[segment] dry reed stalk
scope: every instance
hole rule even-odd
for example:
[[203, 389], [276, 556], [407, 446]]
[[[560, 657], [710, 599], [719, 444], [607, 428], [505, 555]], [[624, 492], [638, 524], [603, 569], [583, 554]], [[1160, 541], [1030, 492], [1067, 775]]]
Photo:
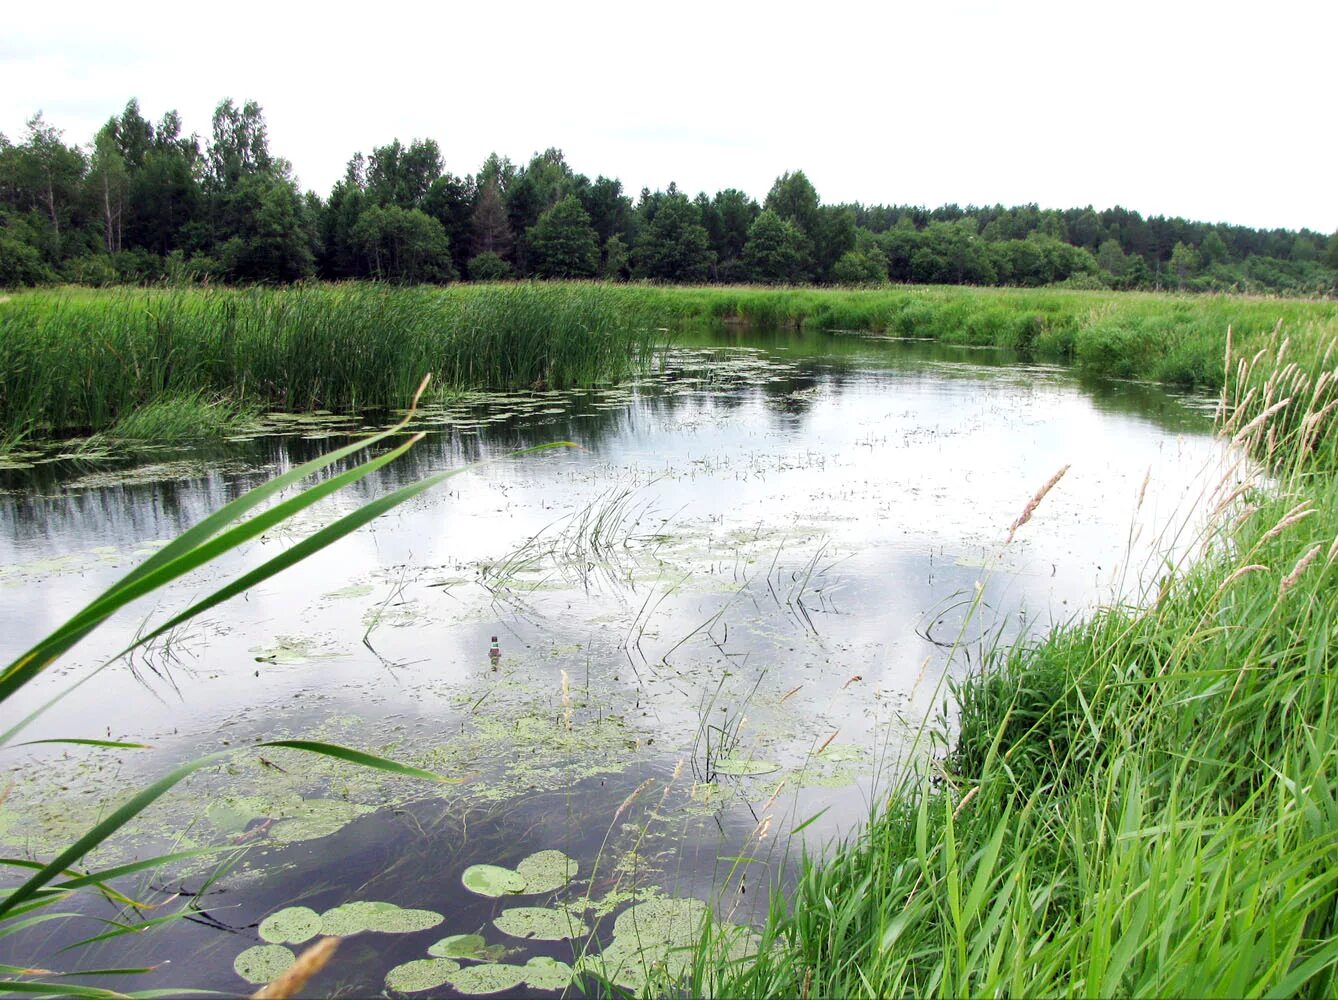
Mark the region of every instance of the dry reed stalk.
[[1252, 400], [1256, 391], [1255, 387], [1250, 387], [1243, 398], [1238, 398], [1235, 402], [1230, 415], [1222, 423], [1219, 429], [1220, 436], [1227, 436], [1233, 432], [1233, 426], [1245, 413], [1249, 404]]
[[281, 1000], [298, 995], [309, 980], [327, 964], [340, 942], [340, 938], [331, 936], [322, 938], [299, 955], [292, 965], [277, 978], [251, 995], [253, 1000]]
[[830, 745], [840, 732], [839, 728], [833, 732], [826, 740], [818, 750], [814, 756], [821, 754]]
[[792, 688], [784, 694], [780, 700], [780, 704], [782, 704], [792, 696], [802, 689], [804, 685], [800, 684]]
[[1242, 445], [1248, 436], [1268, 419], [1291, 403], [1291, 396], [1268, 406], [1258, 414], [1235, 434], [1231, 440], [1232, 445]]
[[972, 787], [970, 791], [962, 798], [954, 810], [953, 817], [955, 820], [969, 802], [977, 795], [980, 790], [980, 784]]
[[1322, 544], [1316, 544], [1301, 557], [1288, 575], [1280, 582], [1278, 598], [1283, 598], [1290, 589], [1294, 587], [1309, 566], [1319, 554], [1322, 548]]
[[1066, 464], [1051, 477], [1031, 499], [1018, 517], [1011, 525], [1005, 545], [1011, 543], [1017, 530], [1028, 522], [1039, 505], [1054, 486], [1060, 481], [1070, 468], [1070, 464]]
[[632, 791], [620, 804], [613, 817], [612, 823], [616, 823], [623, 813], [643, 791], [655, 783], [656, 779], [652, 777], [645, 780]]
[[1312, 449], [1318, 434], [1320, 426], [1325, 418], [1338, 406], [1338, 399], [1334, 399], [1317, 411], [1312, 412], [1305, 417], [1302, 423], [1302, 440], [1301, 445], [1303, 452]]
[[572, 728], [572, 705], [569, 690], [569, 675], [564, 669], [560, 671], [561, 675], [561, 694], [564, 716], [565, 727], [569, 732]]
[[1262, 564], [1249, 564], [1238, 568], [1229, 575], [1218, 588], [1219, 595], [1223, 592], [1236, 580], [1252, 572], [1267, 571], [1268, 567]]
[[780, 793], [788, 782], [788, 778], [780, 781], [767, 801], [764, 805], [761, 811], [764, 813], [774, 804]]
[[1290, 510], [1271, 528], [1262, 537], [1261, 542], [1266, 541], [1282, 533], [1285, 529], [1311, 515], [1317, 512], [1311, 506], [1311, 500], [1304, 500]]

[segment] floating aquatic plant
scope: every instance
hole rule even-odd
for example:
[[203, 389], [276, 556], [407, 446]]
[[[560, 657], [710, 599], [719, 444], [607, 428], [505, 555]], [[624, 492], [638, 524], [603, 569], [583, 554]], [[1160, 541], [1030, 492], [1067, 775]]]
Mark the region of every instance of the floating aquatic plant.
[[288, 943], [299, 944], [308, 940], [320, 932], [322, 925], [321, 916], [306, 906], [296, 906], [279, 910], [262, 921], [258, 930], [259, 936], [265, 941], [276, 944]]
[[714, 763], [713, 768], [717, 774], [732, 776], [755, 776], [771, 773], [779, 770], [779, 765], [772, 762], [760, 759], [734, 756], [719, 757]]
[[526, 880], [514, 870], [494, 865], [479, 864], [468, 867], [462, 875], [462, 882], [466, 888], [475, 893], [494, 898], [510, 894], [519, 894], [526, 889]]
[[466, 995], [487, 995], [514, 989], [526, 980], [526, 971], [524, 967], [497, 963], [490, 963], [465, 967], [450, 975], [448, 981], [453, 988]]
[[364, 932], [393, 933], [410, 933], [427, 929], [440, 924], [444, 918], [440, 914], [430, 910], [402, 908], [393, 903], [378, 901], [354, 901], [325, 911], [321, 916], [321, 929], [323, 933], [338, 936], [348, 936]]
[[568, 910], [540, 907], [517, 907], [503, 911], [494, 921], [494, 925], [506, 934], [523, 939], [538, 940], [561, 940], [580, 936], [590, 933], [584, 922]]
[[517, 865], [516, 871], [526, 882], [524, 892], [528, 894], [552, 892], [564, 887], [577, 875], [579, 864], [559, 850], [544, 850], [528, 856]]
[[295, 955], [289, 948], [276, 944], [265, 944], [247, 948], [234, 959], [234, 969], [241, 978], [253, 984], [267, 984], [284, 972], [295, 960]]
[[411, 961], [391, 969], [384, 979], [387, 989], [405, 993], [420, 992], [442, 986], [449, 981], [452, 975], [460, 971], [461, 967], [458, 963], [448, 958], [431, 958]]

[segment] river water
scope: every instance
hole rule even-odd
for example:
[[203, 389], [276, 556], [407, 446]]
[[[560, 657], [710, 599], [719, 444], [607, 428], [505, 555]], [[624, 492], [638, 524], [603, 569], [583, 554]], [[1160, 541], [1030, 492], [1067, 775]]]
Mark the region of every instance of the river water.
[[[432, 912], [432, 927], [352, 935], [309, 989], [323, 995], [380, 993], [389, 969], [420, 959], [443, 936], [477, 932], [510, 966], [545, 957], [569, 963], [585, 939], [596, 952], [629, 902], [700, 898], [731, 924], [756, 923], [770, 886], [791, 878], [801, 839], [813, 851], [854, 830], [912, 756], [942, 751], [921, 729], [951, 719], [950, 681], [982, 666], [983, 650], [1023, 640], [1115, 600], [1137, 600], [1172, 560], [1193, 551], [1196, 525], [1223, 462], [1207, 401], [1139, 384], [1085, 382], [1066, 369], [1022, 364], [1004, 353], [864, 336], [716, 330], [680, 336], [662, 370], [630, 386], [472, 398], [430, 408], [417, 421], [429, 434], [401, 461], [116, 618], [4, 708], [7, 726], [85, 677], [145, 627], [375, 496], [438, 470], [480, 463], [325, 551], [97, 674], [31, 723], [22, 738], [110, 738], [151, 744], [139, 751], [45, 746], [7, 751], [10, 794], [0, 807], [3, 854], [46, 858], [170, 765], [223, 748], [238, 752], [171, 791], [90, 860], [108, 866], [169, 849], [226, 848], [129, 881], [122, 891], [159, 907], [134, 915], [96, 897], [66, 904], [82, 915], [0, 938], [0, 961], [58, 969], [162, 965], [155, 973], [92, 980], [119, 989], [193, 986], [233, 993], [249, 989], [233, 962], [260, 941], [258, 924], [279, 909], [375, 901]], [[0, 654], [8, 661], [160, 544], [252, 485], [346, 440], [361, 422], [319, 415], [271, 422], [217, 448], [94, 460], [68, 458], [0, 474]], [[563, 851], [578, 867], [570, 886], [495, 898], [466, 890], [461, 874], [475, 864], [512, 868], [536, 851]], [[461, 780], [436, 786], [285, 750], [245, 748], [271, 738], [329, 739]], [[518, 904], [575, 915], [577, 941], [508, 935], [494, 921]], [[141, 922], [176, 913], [161, 926], [60, 953], [62, 946], [103, 933], [114, 916]], [[1034, 493], [1064, 465], [1069, 470], [1007, 545], [1008, 530]], [[555, 440], [579, 445], [510, 458], [514, 451]]]

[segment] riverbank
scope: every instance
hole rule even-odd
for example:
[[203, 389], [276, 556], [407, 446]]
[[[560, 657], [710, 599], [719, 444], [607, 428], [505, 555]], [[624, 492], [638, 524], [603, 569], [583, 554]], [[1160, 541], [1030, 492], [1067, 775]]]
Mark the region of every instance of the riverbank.
[[749, 287], [676, 287], [551, 282], [412, 288], [353, 283], [272, 289], [68, 290], [16, 293], [0, 306], [0, 368], [7, 376], [0, 402], [0, 434], [12, 440], [103, 430], [164, 398], [225, 402], [238, 410], [348, 411], [403, 406], [425, 371], [444, 389], [569, 387], [621, 380], [651, 365], [668, 328], [703, 322], [858, 331], [1013, 349], [1025, 357], [1062, 362], [1099, 376], [1142, 379], [1213, 391], [1221, 387], [1226, 330], [1232, 328], [1239, 354], [1255, 352], [1280, 324], [1297, 343], [1315, 343], [1338, 309], [1330, 302], [1247, 297], [911, 286], [861, 290]]
[[898, 777], [862, 832], [825, 861], [809, 860], [793, 893], [775, 898], [756, 962], [728, 965], [702, 956], [694, 963], [692, 992], [733, 996], [1056, 995], [1332, 995], [1338, 984], [1338, 847], [1331, 834], [1338, 822], [1338, 688], [1332, 663], [1338, 610], [1334, 563], [1338, 560], [1338, 463], [1331, 418], [1338, 375], [1326, 346], [1338, 340], [1338, 324], [1313, 329], [1306, 346], [1278, 337], [1266, 356], [1233, 355], [1225, 430], [1272, 475], [1226, 492], [1192, 562], [1170, 568], [1138, 607], [1114, 607], [998, 657], [950, 692], [958, 723], [929, 735], [952, 749]]

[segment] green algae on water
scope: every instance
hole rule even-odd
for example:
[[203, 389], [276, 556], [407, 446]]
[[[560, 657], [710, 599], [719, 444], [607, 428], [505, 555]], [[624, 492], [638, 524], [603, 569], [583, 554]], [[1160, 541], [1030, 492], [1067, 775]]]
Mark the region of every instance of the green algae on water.
[[260, 937], [265, 941], [276, 944], [288, 943], [299, 944], [308, 940], [320, 932], [322, 924], [321, 916], [306, 906], [294, 906], [275, 912], [261, 922], [258, 931]]
[[528, 856], [517, 865], [516, 872], [526, 881], [525, 894], [532, 894], [553, 892], [566, 886], [577, 874], [579, 867], [576, 861], [558, 850], [544, 850]]
[[536, 956], [529, 959], [524, 967], [525, 984], [535, 989], [552, 991], [565, 990], [574, 977], [574, 970], [572, 966], [547, 956]]
[[555, 941], [582, 936], [591, 932], [585, 923], [568, 910], [539, 907], [517, 907], [503, 911], [494, 921], [494, 925], [505, 934], [522, 939]]
[[468, 995], [487, 995], [512, 990], [525, 981], [526, 971], [523, 967], [505, 964], [496, 964], [490, 963], [461, 968], [458, 972], [452, 974], [447, 980], [451, 986], [459, 992]]
[[441, 923], [444, 919], [441, 914], [428, 910], [402, 908], [395, 904], [381, 901], [352, 901], [325, 911], [321, 916], [321, 930], [324, 934], [344, 937], [365, 932], [390, 933], [411, 933], [431, 928]]
[[238, 976], [250, 983], [259, 985], [268, 983], [283, 973], [295, 960], [295, 955], [289, 948], [276, 944], [266, 944], [251, 947], [240, 953], [234, 960], [234, 969]]
[[407, 962], [390, 970], [385, 979], [386, 989], [406, 993], [419, 992], [439, 987], [447, 983], [451, 976], [460, 970], [460, 964], [448, 958], [431, 958]]

